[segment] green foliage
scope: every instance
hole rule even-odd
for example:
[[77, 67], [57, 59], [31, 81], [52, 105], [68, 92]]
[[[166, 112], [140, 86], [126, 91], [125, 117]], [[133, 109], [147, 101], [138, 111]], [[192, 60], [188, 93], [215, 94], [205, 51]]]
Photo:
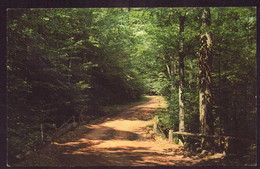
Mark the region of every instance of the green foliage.
[[[143, 89], [141, 81], [137, 73], [128, 62], [127, 54], [122, 46], [127, 44], [119, 41], [119, 37], [115, 40], [116, 33], [112, 26], [108, 20], [111, 10], [77, 9], [9, 9], [8, 12], [8, 84], [8, 132], [10, 154], [10, 158], [20, 151], [29, 149], [39, 140], [40, 132], [40, 123], [43, 123], [45, 136], [51, 133], [55, 127], [49, 129], [48, 124], [54, 124], [58, 127], [72, 115], [78, 116], [78, 112], [83, 110], [86, 120], [90, 116], [97, 116], [102, 114], [100, 107], [106, 105], [125, 102], [139, 98]], [[105, 18], [99, 20], [99, 13], [102, 14], [109, 13]], [[107, 30], [114, 30], [107, 33], [104, 30], [104, 22]], [[115, 16], [113, 22], [117, 22], [117, 17]], [[121, 33], [126, 33], [123, 29]], [[122, 57], [126, 58], [121, 60]]]
[[[180, 42], [184, 37], [184, 90], [185, 128], [187, 132], [199, 133], [200, 129], [198, 103], [198, 58], [200, 33], [205, 30], [200, 30], [200, 8], [111, 8], [105, 9], [101, 8], [77, 9], [8, 9], [8, 35], [7, 45], [8, 59], [7, 63], [8, 77], [8, 133], [10, 157], [23, 150], [30, 149], [40, 138], [40, 123], [43, 123], [46, 135], [58, 127], [72, 115], [78, 116], [79, 112], [83, 110], [85, 118], [102, 116], [106, 113], [102, 108], [137, 100], [142, 94], [161, 95], [167, 100], [169, 107], [159, 113], [159, 118], [162, 123], [163, 130], [167, 133], [169, 129], [178, 130], [179, 120], [178, 62]], [[256, 8], [220, 8], [211, 8], [211, 26], [208, 31], [212, 33], [213, 44], [212, 49], [212, 77], [213, 117], [215, 134], [236, 136], [240, 137], [255, 138], [256, 120]], [[179, 16], [186, 16], [184, 32], [180, 36], [179, 29]], [[249, 146], [244, 146], [244, 151], [248, 150]], [[191, 139], [188, 143], [194, 143]]]
[[[238, 137], [252, 138], [256, 138], [255, 132], [256, 130], [256, 112], [256, 56], [256, 12], [255, 8], [211, 8], [211, 26], [210, 30], [213, 36], [212, 83], [213, 107], [213, 115], [215, 135], [230, 135]], [[158, 64], [154, 67], [150, 66], [151, 62], [147, 63], [147, 68], [152, 68], [153, 71], [148, 71], [147, 78], [150, 91], [156, 91], [163, 95], [168, 102], [169, 110], [159, 115], [161, 121], [166, 132], [171, 127], [175, 126], [173, 130], [178, 131], [178, 115], [179, 111], [178, 106], [178, 78], [177, 73], [173, 74], [173, 78], [171, 80], [167, 68], [174, 71], [171, 67], [171, 61], [178, 67], [178, 61], [177, 61], [179, 45], [178, 28], [178, 14], [182, 13], [182, 15], [186, 14], [186, 19], [184, 32], [185, 80], [184, 97], [185, 113], [185, 128], [187, 132], [198, 133], [200, 130], [198, 102], [198, 91], [197, 87], [198, 79], [198, 59], [200, 27], [199, 20], [200, 10], [195, 8], [177, 9], [150, 9], [151, 15], [150, 22], [153, 21], [155, 26], [146, 31], [155, 35], [153, 45], [156, 50], [154, 55]], [[247, 145], [243, 145], [244, 150], [240, 149], [243, 153], [247, 152]], [[187, 140], [187, 142], [193, 143], [195, 140]], [[159, 51], [158, 55], [156, 51]]]
[[[256, 94], [256, 68], [255, 64], [256, 48], [256, 22], [254, 22], [256, 12], [254, 8], [214, 8], [215, 16], [213, 17], [214, 21], [213, 38], [217, 43], [213, 47], [213, 53], [215, 54], [213, 58], [213, 67], [214, 71], [213, 76], [213, 91], [215, 106], [215, 110], [214, 108], [216, 118], [219, 117], [219, 124], [215, 124], [219, 127], [223, 127], [225, 135], [238, 135], [244, 137], [255, 137], [254, 131], [256, 130], [255, 125], [251, 118], [255, 116], [255, 108], [256, 102], [255, 98]], [[245, 97], [245, 99], [241, 99], [241, 95]]]

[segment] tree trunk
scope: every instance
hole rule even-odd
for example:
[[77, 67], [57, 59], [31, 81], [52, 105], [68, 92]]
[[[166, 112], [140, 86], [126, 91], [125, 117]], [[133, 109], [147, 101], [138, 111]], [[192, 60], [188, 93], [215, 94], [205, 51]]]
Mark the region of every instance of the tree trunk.
[[[212, 40], [211, 33], [207, 30], [210, 26], [210, 10], [207, 6], [207, 8], [204, 8], [202, 13], [201, 20], [201, 30], [200, 41], [199, 62], [199, 94], [199, 110], [200, 114], [201, 132], [204, 135], [213, 134], [212, 129], [213, 131], [212, 114], [212, 102], [211, 85], [212, 81], [211, 74], [211, 54]], [[209, 147], [208, 143], [209, 142], [204, 139], [202, 139], [202, 147]]]
[[183, 132], [185, 131], [184, 120], [185, 113], [184, 106], [183, 86], [184, 80], [184, 40], [183, 36], [184, 28], [185, 16], [180, 15], [179, 18], [180, 23], [179, 24], [180, 38], [181, 36], [180, 41], [179, 58], [179, 132]]

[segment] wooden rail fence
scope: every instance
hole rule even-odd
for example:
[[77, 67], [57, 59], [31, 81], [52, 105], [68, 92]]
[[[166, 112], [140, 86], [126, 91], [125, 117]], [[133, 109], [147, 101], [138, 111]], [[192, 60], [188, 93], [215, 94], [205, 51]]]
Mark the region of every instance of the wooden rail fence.
[[[170, 131], [169, 129], [168, 138], [169, 142], [173, 142], [173, 138], [175, 137], [182, 136], [195, 137], [199, 138], [199, 139], [203, 137], [206, 138], [219, 139], [224, 140], [225, 144], [225, 152], [228, 148], [228, 144], [229, 140], [245, 141], [246, 142], [255, 143], [256, 145], [256, 139], [241, 138], [237, 137], [230, 136], [212, 135], [205, 135], [197, 133], [179, 132], [175, 132], [171, 129]], [[153, 120], [154, 121], [153, 126], [153, 131], [155, 134], [159, 130], [161, 134], [163, 134], [164, 137], [167, 138], [162, 130], [159, 125], [159, 120], [158, 116], [155, 116]]]
[[[46, 136], [44, 140], [44, 132], [43, 125], [41, 122], [40, 127], [40, 132], [41, 138], [40, 142], [36, 142], [35, 145], [39, 146], [37, 148], [39, 149], [46, 145], [47, 142], [50, 142], [66, 133], [76, 127], [78, 124], [75, 120], [75, 116], [71, 116], [68, 120], [64, 122], [61, 126], [54, 131], [53, 134], [49, 135]], [[18, 159], [22, 159], [26, 156], [30, 155], [34, 151], [36, 151], [36, 149], [29, 151], [23, 151], [16, 155], [15, 157]]]

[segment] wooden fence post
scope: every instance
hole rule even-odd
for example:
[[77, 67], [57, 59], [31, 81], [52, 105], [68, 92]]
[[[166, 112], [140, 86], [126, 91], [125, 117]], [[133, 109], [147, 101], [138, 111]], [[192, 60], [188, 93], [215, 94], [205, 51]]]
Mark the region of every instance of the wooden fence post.
[[157, 126], [159, 122], [159, 120], [158, 116], [155, 116], [153, 120], [154, 120], [153, 131], [153, 133], [157, 133]]
[[43, 143], [43, 124], [41, 122], [40, 126], [41, 134], [41, 140]]
[[173, 130], [169, 130], [169, 133], [168, 138], [169, 142], [171, 142], [172, 144], [173, 140]]
[[75, 116], [74, 115], [72, 116], [73, 120], [72, 126], [75, 127], [77, 126], [77, 124], [75, 120]]
[[158, 122], [154, 121], [153, 129], [153, 133], [157, 133], [157, 123]]
[[79, 124], [82, 124], [84, 120], [83, 117], [83, 109], [79, 111]]

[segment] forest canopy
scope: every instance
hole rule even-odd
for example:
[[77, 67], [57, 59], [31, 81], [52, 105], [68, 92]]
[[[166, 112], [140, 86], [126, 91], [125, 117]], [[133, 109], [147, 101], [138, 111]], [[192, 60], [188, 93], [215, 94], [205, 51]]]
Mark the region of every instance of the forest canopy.
[[[233, 136], [245, 138], [256, 139], [256, 7], [213, 7], [211, 8], [75, 8], [53, 9], [17, 9], [11, 8], [7, 10], [7, 31], [8, 113], [8, 151], [11, 156], [33, 147], [40, 139], [40, 127], [43, 125], [47, 136], [73, 115], [78, 119], [78, 113], [82, 111], [85, 120], [91, 119], [106, 115], [105, 106], [128, 103], [137, 100], [143, 95], [161, 95], [167, 100], [169, 108], [158, 116], [163, 123], [162, 127], [166, 132], [170, 129], [198, 133]], [[249, 152], [255, 148], [256, 144], [235, 144], [234, 148], [229, 151], [237, 153], [236, 147], [240, 146], [241, 150]], [[207, 98], [204, 102], [200, 97]]]

